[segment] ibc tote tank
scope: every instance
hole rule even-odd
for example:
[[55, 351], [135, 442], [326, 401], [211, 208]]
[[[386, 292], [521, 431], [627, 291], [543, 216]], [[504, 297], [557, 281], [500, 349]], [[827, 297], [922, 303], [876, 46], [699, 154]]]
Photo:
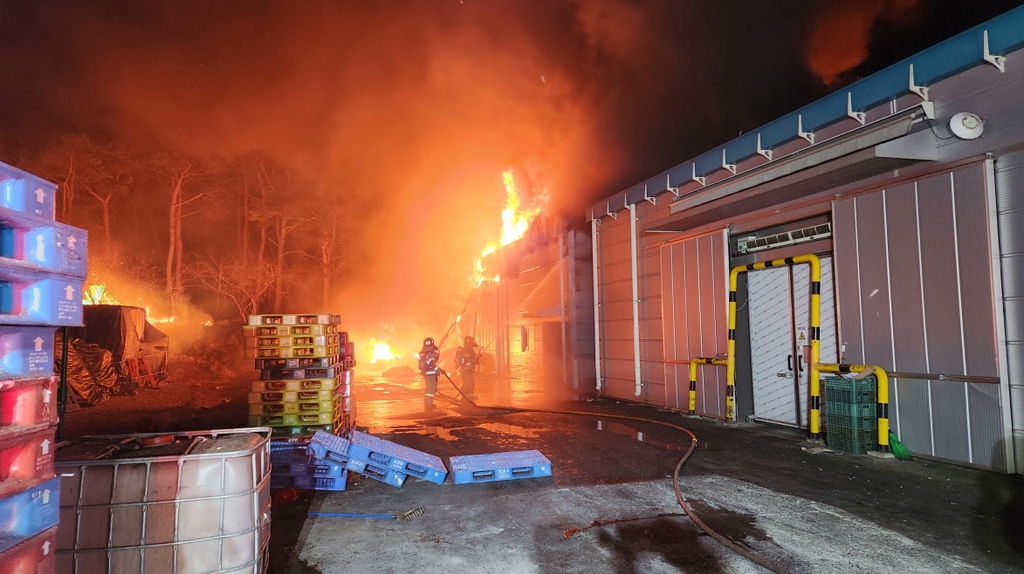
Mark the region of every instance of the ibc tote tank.
[[58, 572], [62, 574], [91, 574], [107, 571], [113, 574], [193, 574], [223, 572], [259, 574], [265, 572], [267, 546], [270, 534], [269, 459], [269, 427], [193, 432], [75, 438], [57, 451], [56, 471], [61, 477], [61, 505], [57, 541]]

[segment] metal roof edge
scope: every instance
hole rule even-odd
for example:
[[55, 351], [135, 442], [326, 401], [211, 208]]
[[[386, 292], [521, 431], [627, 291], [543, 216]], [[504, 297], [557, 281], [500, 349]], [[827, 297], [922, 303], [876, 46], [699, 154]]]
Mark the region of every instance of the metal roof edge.
[[1004, 70], [1006, 55], [1024, 48], [1024, 6], [1019, 6], [943, 41], [751, 131], [591, 205], [586, 210], [586, 221], [612, 215], [629, 206], [671, 192], [678, 197], [680, 185], [694, 181], [703, 182], [704, 176], [720, 169], [735, 170], [735, 163], [758, 154], [764, 155], [772, 163], [771, 148], [803, 136], [814, 148], [814, 130], [848, 118], [858, 119], [862, 124], [846, 132], [852, 132], [863, 127], [863, 111], [890, 99], [912, 93], [918, 94], [923, 101], [928, 101], [928, 85], [979, 65], [991, 65]]

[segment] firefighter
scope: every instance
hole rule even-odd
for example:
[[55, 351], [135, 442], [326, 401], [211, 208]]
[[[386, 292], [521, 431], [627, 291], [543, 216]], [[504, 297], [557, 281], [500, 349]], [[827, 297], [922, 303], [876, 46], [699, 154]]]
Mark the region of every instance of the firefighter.
[[435, 343], [433, 338], [428, 337], [423, 340], [423, 346], [421, 350], [418, 354], [419, 362], [419, 368], [424, 378], [425, 384], [424, 407], [426, 411], [434, 410], [433, 400], [438, 387], [438, 377], [441, 370], [438, 365], [438, 361], [440, 356], [439, 350]]
[[466, 336], [464, 340], [464, 345], [458, 348], [456, 352], [456, 362], [463, 382], [462, 393], [468, 400], [475, 402], [477, 398], [474, 393], [475, 383], [475, 368], [479, 364], [480, 356], [478, 352], [478, 346], [472, 336]]

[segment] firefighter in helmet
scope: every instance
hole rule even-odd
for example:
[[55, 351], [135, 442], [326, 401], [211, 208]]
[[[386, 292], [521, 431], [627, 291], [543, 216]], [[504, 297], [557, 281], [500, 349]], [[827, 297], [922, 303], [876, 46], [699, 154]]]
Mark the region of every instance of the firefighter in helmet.
[[456, 361], [462, 380], [462, 393], [469, 401], [476, 401], [476, 396], [474, 392], [475, 386], [475, 369], [480, 360], [479, 347], [472, 336], [466, 336], [463, 345], [456, 350]]
[[419, 368], [424, 378], [425, 384], [424, 406], [427, 411], [434, 409], [433, 401], [438, 385], [438, 377], [441, 370], [438, 365], [438, 361], [440, 357], [439, 349], [436, 345], [433, 338], [428, 337], [423, 340], [423, 346], [421, 350], [418, 354], [419, 362]]

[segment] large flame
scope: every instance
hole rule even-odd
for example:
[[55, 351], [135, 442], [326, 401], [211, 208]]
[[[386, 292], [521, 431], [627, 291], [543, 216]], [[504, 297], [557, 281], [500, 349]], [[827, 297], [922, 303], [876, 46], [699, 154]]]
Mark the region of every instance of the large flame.
[[376, 363], [386, 361], [391, 361], [401, 357], [392, 353], [389, 343], [374, 339], [370, 339], [371, 355], [371, 363]]
[[487, 276], [482, 264], [483, 258], [499, 249], [520, 239], [525, 235], [531, 224], [541, 212], [541, 206], [535, 205], [525, 208], [523, 206], [523, 199], [514, 178], [512, 171], [504, 171], [502, 177], [506, 192], [505, 206], [501, 213], [502, 227], [499, 241], [488, 242], [475, 262], [473, 279], [476, 286], [486, 282], [499, 282], [499, 276]]

